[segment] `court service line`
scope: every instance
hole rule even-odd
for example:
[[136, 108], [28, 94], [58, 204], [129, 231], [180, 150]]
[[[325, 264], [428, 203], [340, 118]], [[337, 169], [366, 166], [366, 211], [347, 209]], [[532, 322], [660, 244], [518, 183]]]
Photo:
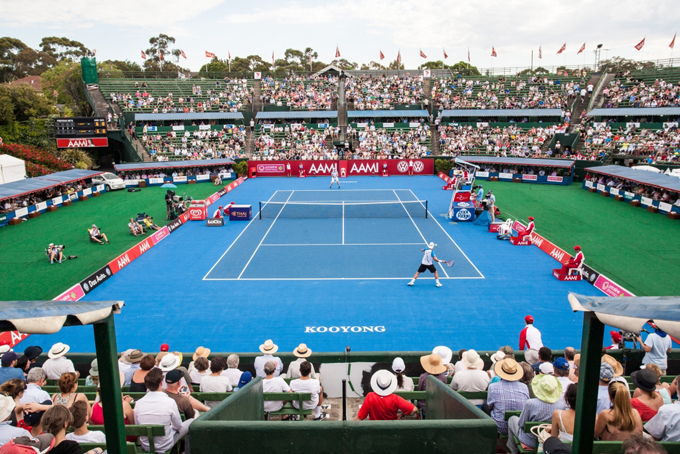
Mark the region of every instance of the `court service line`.
[[[394, 193], [398, 200], [399, 201], [406, 212], [409, 218], [425, 243], [426, 247], [428, 245], [427, 241], [420, 230], [408, 211], [404, 205], [402, 201], [395, 190], [393, 190]], [[442, 269], [447, 278], [449, 277], [447, 272], [446, 271], [440, 263], [440, 266]], [[422, 201], [421, 204], [422, 206]]]
[[[274, 220], [270, 226], [255, 250], [239, 275], [238, 278], [239, 280], [245, 271], [262, 244], [283, 210], [285, 209], [285, 202], [284, 204]], [[293, 190], [286, 201], [286, 204], [290, 199], [295, 191]]]
[[345, 204], [343, 199], [342, 210], [342, 243], [344, 246], [345, 242]]
[[306, 243], [298, 243], [296, 244], [262, 244], [261, 247], [294, 247], [317, 246], [405, 246], [422, 245], [422, 243], [322, 243], [318, 244]]
[[[246, 281], [349, 281], [380, 280], [384, 280], [388, 281], [395, 280], [407, 281], [412, 279], [412, 275], [407, 277], [396, 277], [374, 278], [361, 277], [353, 278], [215, 278], [203, 279], [209, 281], [237, 281], [241, 282]], [[440, 277], [440, 280], [468, 280], [485, 279], [482, 277], [471, 277], [455, 276], [453, 277]], [[423, 277], [418, 280], [434, 280], [434, 277]]]
[[[234, 240], [231, 244], [218, 260], [210, 269], [206, 275], [204, 276], [203, 280], [207, 280], [206, 278], [229, 251], [231, 248], [241, 236], [245, 231], [259, 216], [259, 209], [258, 212], [245, 227]], [[280, 191], [276, 190], [278, 191], [274, 192], [267, 202], [271, 201], [271, 199]]]
[[[446, 235], [459, 250], [462, 254], [479, 274], [481, 278], [485, 278], [483, 274], [479, 270], [476, 266], [469, 258], [456, 242], [455, 242], [449, 234], [432, 214], [428, 211], [429, 217], [435, 221], [436, 223]], [[413, 191], [409, 189], [415, 199], [418, 200], [417, 196], [413, 192]], [[422, 206], [422, 201], [421, 204]]]

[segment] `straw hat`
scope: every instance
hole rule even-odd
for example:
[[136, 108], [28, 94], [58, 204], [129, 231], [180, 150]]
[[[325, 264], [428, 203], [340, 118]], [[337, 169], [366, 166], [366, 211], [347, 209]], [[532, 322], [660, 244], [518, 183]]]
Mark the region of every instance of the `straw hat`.
[[142, 358], [144, 357], [144, 353], [140, 350], [136, 349], [130, 351], [125, 355], [125, 359], [128, 363], [133, 364], [141, 362]]
[[53, 359], [55, 359], [63, 356], [70, 350], [69, 346], [60, 342], [55, 344], [51, 347], [51, 348], [48, 353], [48, 358]]
[[473, 369], [482, 370], [484, 366], [484, 362], [476, 351], [471, 349], [464, 352], [462, 358], [462, 362], [464, 366], [468, 369]]
[[180, 358], [173, 354], [167, 354], [162, 357], [158, 366], [163, 372], [167, 372], [174, 369], [179, 366], [181, 361]]
[[437, 375], [442, 373], [446, 371], [447, 367], [443, 363], [441, 357], [437, 354], [433, 353], [433, 354], [422, 356], [420, 360], [421, 365], [425, 371], [431, 374]]
[[624, 371], [623, 366], [616, 359], [611, 356], [607, 354], [606, 354], [604, 355], [603, 355], [601, 360], [606, 363], [612, 366], [612, 367], [614, 371], [614, 377], [623, 375]]
[[[397, 387], [397, 383], [396, 376], [387, 370], [380, 370], [372, 375], [370, 383], [372, 390], [377, 394], [381, 396], [387, 396], [391, 394], [395, 391]], [[439, 358], [440, 363], [442, 358]]]
[[265, 341], [265, 343], [259, 346], [260, 351], [265, 354], [272, 354], [277, 352], [278, 350], [278, 346], [270, 339]]
[[562, 392], [562, 386], [561, 382], [557, 380], [557, 378], [551, 375], [546, 375], [542, 374], [536, 376], [531, 383], [531, 388], [533, 391], [535, 396], [540, 400], [547, 403], [554, 403], [558, 401]]
[[312, 350], [308, 348], [306, 344], [302, 343], [293, 351], [294, 355], [299, 358], [306, 358], [312, 355]]
[[202, 357], [206, 358], [210, 355], [211, 351], [211, 350], [202, 346], [199, 346], [196, 350], [192, 357], [193, 361], [197, 361], [197, 358]]
[[443, 363], [446, 364], [450, 363], [452, 359], [453, 355], [453, 354], [452, 350], [448, 347], [444, 346], [438, 346], [433, 349], [432, 353], [437, 354], [441, 357]]
[[507, 358], [496, 362], [494, 365], [494, 372], [501, 378], [507, 381], [518, 381], [523, 377], [524, 373], [522, 368], [515, 360], [511, 358]]
[[7, 420], [10, 416], [15, 407], [15, 402], [11, 397], [7, 396], [0, 395], [0, 422]]

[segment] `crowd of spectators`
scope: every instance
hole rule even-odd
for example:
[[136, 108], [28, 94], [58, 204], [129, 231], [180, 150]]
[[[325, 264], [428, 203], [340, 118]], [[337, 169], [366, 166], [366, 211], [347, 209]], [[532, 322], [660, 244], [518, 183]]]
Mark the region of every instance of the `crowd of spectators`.
[[[584, 181], [589, 181], [595, 184], [600, 184], [634, 194], [641, 197], [649, 198], [655, 201], [667, 203], [680, 207], [680, 193], [674, 191], [662, 189], [658, 187], [651, 186], [623, 178], [587, 173]], [[640, 172], [645, 172], [641, 170]]]
[[644, 158], [650, 162], [678, 162], [680, 158], [680, 135], [676, 126], [654, 130], [645, 128], [619, 126], [614, 129], [607, 123], [591, 124], [584, 128], [580, 133], [585, 149], [586, 154], [604, 152], [608, 154], [617, 154]]
[[551, 150], [546, 148], [558, 129], [558, 125], [526, 129], [519, 126], [499, 127], [486, 127], [439, 125], [440, 149], [442, 155], [451, 156], [470, 154], [484, 154], [498, 156], [527, 157], [548, 157]]
[[338, 87], [338, 78], [330, 75], [306, 78], [298, 76], [292, 76], [282, 79], [275, 79], [268, 76], [262, 80], [260, 97], [263, 104], [281, 107], [289, 107], [293, 110], [303, 110], [307, 111], [322, 110], [330, 110], [333, 102], [337, 99]]
[[407, 74], [403, 76], [370, 76], [364, 75], [347, 78], [345, 92], [347, 101], [353, 103], [354, 110], [391, 110], [400, 105], [406, 105], [410, 106], [421, 105], [426, 97], [424, 93], [422, 77]]
[[154, 159], [156, 161], [183, 160], [191, 160], [221, 158], [236, 158], [243, 157], [245, 152], [246, 132], [246, 126], [225, 125], [222, 130], [212, 129], [201, 129], [191, 132], [186, 130], [178, 135], [176, 131], [172, 130], [162, 135], [158, 133], [143, 133], [140, 139]]
[[608, 108], [627, 107], [680, 107], [680, 84], [657, 78], [654, 82], [646, 81], [642, 78], [636, 77], [627, 71], [624, 73], [618, 73], [616, 77], [604, 88], [602, 92], [604, 99], [604, 107]]
[[91, 188], [93, 185], [90, 179], [87, 179], [57, 186], [25, 195], [5, 199], [0, 202], [0, 213], [6, 213], [14, 211], [18, 209], [24, 208], [49, 200], [56, 197], [68, 195], [76, 193], [84, 189]]
[[354, 150], [355, 159], [386, 159], [409, 158], [418, 158], [430, 155], [431, 132], [429, 126], [425, 123], [415, 128], [376, 128], [372, 126], [354, 130], [348, 127], [348, 134], [358, 141], [358, 148]]
[[299, 123], [286, 123], [261, 128], [258, 136], [255, 140], [255, 151], [253, 159], [268, 160], [313, 160], [338, 159], [338, 152], [331, 147], [332, 139], [337, 139], [340, 130], [334, 127], [314, 129]]
[[195, 166], [197, 167], [176, 168], [168, 169], [168, 173], [161, 170], [157, 170], [127, 171], [122, 170], [117, 172], [118, 176], [125, 181], [156, 178], [191, 176], [206, 175], [211, 175], [227, 173], [232, 171], [231, 166]]

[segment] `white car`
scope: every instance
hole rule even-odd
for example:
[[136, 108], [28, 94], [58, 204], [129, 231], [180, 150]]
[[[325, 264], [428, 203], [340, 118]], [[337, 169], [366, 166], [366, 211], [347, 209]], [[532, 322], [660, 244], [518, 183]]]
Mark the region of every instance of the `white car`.
[[124, 181], [116, 175], [109, 172], [107, 172], [100, 175], [98, 175], [92, 178], [93, 183], [97, 185], [105, 185], [107, 191], [119, 189], [125, 189], [126, 186]]

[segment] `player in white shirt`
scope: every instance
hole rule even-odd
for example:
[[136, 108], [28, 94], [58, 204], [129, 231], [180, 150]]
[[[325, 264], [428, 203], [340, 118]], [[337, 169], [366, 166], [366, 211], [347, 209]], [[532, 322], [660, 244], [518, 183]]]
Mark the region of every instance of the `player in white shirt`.
[[338, 189], [340, 189], [340, 185], [339, 181], [337, 168], [334, 167], [332, 171], [332, 178], [330, 186], [331, 190], [332, 188], [334, 183], [337, 183], [338, 187]]
[[421, 264], [414, 276], [412, 280], [408, 284], [409, 286], [413, 286], [420, 273], [428, 270], [435, 274], [436, 287], [442, 287], [442, 285], [439, 281], [438, 272], [432, 261], [439, 262], [440, 260], [436, 258], [435, 254], [433, 250], [434, 246], [435, 246], [433, 242], [428, 243], [428, 249], [421, 249], [424, 254]]

